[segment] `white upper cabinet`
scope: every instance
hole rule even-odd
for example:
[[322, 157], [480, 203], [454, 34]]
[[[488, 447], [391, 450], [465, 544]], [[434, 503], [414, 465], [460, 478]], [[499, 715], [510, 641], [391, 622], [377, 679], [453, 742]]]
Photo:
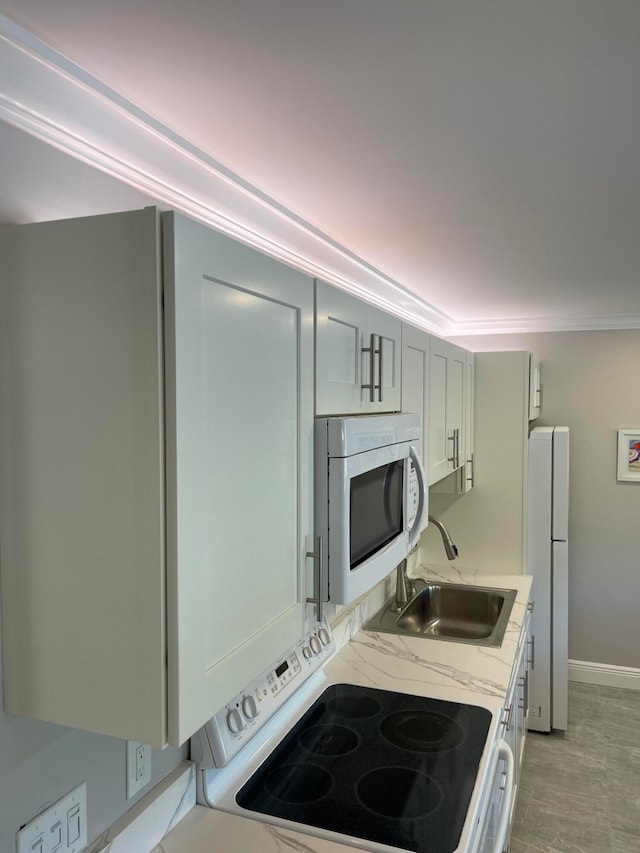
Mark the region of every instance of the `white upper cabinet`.
[[307, 277], [184, 217], [150, 210], [4, 229], [2, 248], [6, 261], [0, 353], [5, 369], [0, 387], [0, 436], [5, 464], [0, 482], [5, 706], [7, 711], [158, 746], [181, 743], [303, 632], [306, 537], [312, 532], [313, 284]]
[[401, 411], [401, 323], [399, 319], [317, 279], [315, 308], [316, 326], [316, 414], [326, 416], [334, 415]]
[[172, 739], [181, 742], [303, 633], [305, 537], [313, 532], [311, 509], [312, 363], [312, 282], [303, 275], [183, 217], [169, 214], [164, 221], [166, 318], [167, 447], [170, 451], [167, 469], [167, 552], [169, 629], [175, 637], [170, 644], [169, 693], [175, 703]]
[[541, 372], [540, 364], [538, 356], [534, 353], [530, 353], [529, 358], [529, 413], [528, 418], [530, 421], [539, 417], [542, 409], [542, 395]]
[[429, 469], [428, 481], [431, 486], [464, 464], [466, 449], [464, 433], [465, 395], [465, 378], [467, 371], [467, 354], [465, 350], [449, 342], [432, 336], [430, 347], [430, 394], [429, 417]]
[[[423, 468], [428, 472], [428, 452], [429, 448], [428, 435], [429, 413], [430, 335], [426, 332], [403, 322], [402, 327], [402, 412], [418, 414], [420, 418], [422, 437], [421, 447]], [[428, 506], [424, 514], [423, 529], [428, 525]], [[428, 490], [426, 495], [428, 499]]]

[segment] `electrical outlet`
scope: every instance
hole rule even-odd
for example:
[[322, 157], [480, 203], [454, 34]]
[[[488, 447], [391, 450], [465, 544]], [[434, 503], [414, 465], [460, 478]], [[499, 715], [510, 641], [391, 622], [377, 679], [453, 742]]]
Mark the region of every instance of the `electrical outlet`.
[[127, 741], [127, 799], [131, 798], [151, 782], [151, 746], [137, 742]]
[[16, 853], [80, 853], [87, 844], [87, 797], [86, 784], [83, 783], [44, 811], [18, 831], [16, 838]]

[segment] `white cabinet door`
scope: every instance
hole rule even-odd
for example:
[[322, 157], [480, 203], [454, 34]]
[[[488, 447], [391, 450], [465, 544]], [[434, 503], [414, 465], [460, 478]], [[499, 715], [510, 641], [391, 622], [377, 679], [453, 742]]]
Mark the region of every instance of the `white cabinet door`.
[[374, 399], [369, 395], [368, 411], [375, 412], [401, 411], [401, 366], [402, 322], [396, 317], [371, 306], [367, 306], [367, 333], [369, 337], [368, 347], [374, 346], [374, 375]]
[[361, 351], [366, 332], [366, 305], [353, 297], [320, 281], [316, 281], [315, 292], [316, 354], [315, 374], [316, 378], [316, 414], [326, 416], [361, 412], [364, 398], [363, 388], [363, 355]]
[[316, 414], [320, 416], [397, 411], [401, 409], [401, 323], [399, 319], [317, 279], [315, 301], [316, 359], [315, 373], [316, 395]]
[[432, 485], [445, 477], [463, 464], [465, 450], [464, 425], [465, 397], [466, 351], [441, 339], [432, 336], [430, 350], [430, 395], [429, 418], [429, 484]]
[[167, 414], [167, 534], [169, 689], [170, 740], [182, 743], [223, 704], [301, 635], [303, 629], [305, 537], [311, 533], [312, 339], [313, 295], [311, 279], [179, 215], [167, 214], [164, 221], [165, 266]]
[[[419, 414], [422, 433], [421, 447], [423, 467], [426, 473], [428, 469], [428, 452], [429, 446], [427, 433], [429, 421], [429, 383], [430, 367], [429, 358], [430, 338], [429, 334], [408, 324], [402, 323], [402, 412]], [[423, 529], [427, 527], [428, 521], [428, 506], [424, 514]]]

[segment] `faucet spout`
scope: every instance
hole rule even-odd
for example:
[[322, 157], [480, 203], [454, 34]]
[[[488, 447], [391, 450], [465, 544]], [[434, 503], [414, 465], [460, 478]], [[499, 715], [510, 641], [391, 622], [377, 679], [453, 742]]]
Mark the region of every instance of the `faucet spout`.
[[430, 522], [437, 528], [441, 535], [447, 558], [451, 560], [458, 558], [458, 551], [457, 547], [453, 542], [449, 533], [445, 525], [438, 519], [430, 515], [428, 517], [429, 524]]

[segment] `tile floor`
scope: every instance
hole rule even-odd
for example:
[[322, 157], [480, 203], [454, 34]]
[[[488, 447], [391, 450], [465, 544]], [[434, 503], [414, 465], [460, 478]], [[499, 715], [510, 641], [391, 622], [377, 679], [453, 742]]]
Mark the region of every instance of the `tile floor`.
[[569, 682], [569, 724], [566, 734], [553, 733], [548, 735], [529, 732], [525, 749], [523, 772], [514, 821], [510, 853], [640, 853], [640, 692]]

